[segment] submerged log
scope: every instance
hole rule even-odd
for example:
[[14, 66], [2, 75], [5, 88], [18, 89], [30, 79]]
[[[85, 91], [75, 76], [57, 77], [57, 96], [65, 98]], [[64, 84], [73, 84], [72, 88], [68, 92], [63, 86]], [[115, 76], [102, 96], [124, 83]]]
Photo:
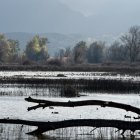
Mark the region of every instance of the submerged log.
[[92, 127], [96, 128], [105, 127], [110, 127], [117, 128], [119, 130], [123, 130], [123, 134], [126, 130], [131, 130], [133, 132], [137, 131], [135, 130], [140, 130], [140, 121], [136, 122], [125, 121], [119, 120], [112, 120], [94, 119], [83, 119], [67, 120], [55, 122], [46, 122], [32, 121], [22, 120], [4, 119], [0, 119], [0, 123], [15, 124], [19, 124], [31, 126], [35, 126], [39, 127], [35, 130], [31, 132], [30, 132], [26, 134], [35, 135], [39, 135], [45, 132], [62, 128], [73, 127]]
[[34, 103], [38, 103], [38, 105], [30, 107], [28, 107], [28, 111], [33, 110], [40, 108], [44, 108], [43, 109], [47, 107], [54, 106], [69, 107], [87, 106], [92, 105], [98, 105], [102, 107], [109, 107], [121, 109], [128, 111], [130, 111], [134, 113], [140, 114], [140, 109], [136, 107], [126, 104], [109, 101], [97, 100], [92, 100], [76, 101], [61, 102], [53, 101], [43, 100], [31, 98], [32, 97], [27, 97], [29, 98], [25, 98], [26, 101]]

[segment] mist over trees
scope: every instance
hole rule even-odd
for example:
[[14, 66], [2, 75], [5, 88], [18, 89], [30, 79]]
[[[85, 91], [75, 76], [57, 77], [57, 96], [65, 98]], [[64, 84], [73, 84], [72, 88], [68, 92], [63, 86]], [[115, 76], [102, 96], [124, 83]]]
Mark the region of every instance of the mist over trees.
[[20, 50], [20, 45], [18, 41], [7, 38], [4, 34], [0, 34], [0, 63], [3, 64], [15, 64], [13, 63], [19, 64], [30, 65], [28, 64], [49, 65], [55, 65], [59, 66], [63, 65], [84, 64], [90, 63], [91, 64], [98, 63], [102, 63], [113, 62], [111, 63], [126, 62], [130, 63], [135, 62], [139, 62], [140, 60], [140, 26], [132, 26], [128, 31], [128, 32], [122, 35], [118, 40], [114, 41], [111, 45], [107, 45], [105, 42], [101, 41], [95, 41], [88, 45], [85, 41], [81, 41], [75, 44], [74, 48], [72, 46], [65, 49], [61, 49], [57, 52], [55, 56], [49, 56], [49, 54], [47, 46], [48, 40], [46, 37], [42, 37], [38, 35], [34, 36], [26, 45], [26, 49], [22, 52]]
[[125, 47], [126, 46], [123, 46], [120, 42], [116, 41], [114, 41], [107, 50], [106, 54], [107, 56], [107, 60], [109, 60], [113, 62], [117, 61], [115, 62], [119, 61], [117, 62], [122, 61], [126, 61], [124, 60], [128, 61], [127, 50]]
[[89, 63], [101, 63], [103, 60], [105, 45], [105, 43], [103, 42], [96, 42], [98, 41], [94, 42], [89, 46], [87, 53], [87, 59]]
[[84, 63], [86, 60], [86, 55], [87, 49], [86, 42], [82, 41], [80, 41], [80, 42], [76, 44], [73, 50], [73, 59], [76, 64], [80, 63]]
[[[140, 26], [132, 26], [129, 30], [128, 32], [121, 36], [119, 40], [114, 41], [111, 45], [107, 46], [105, 42], [101, 41], [95, 41], [89, 45], [87, 46], [86, 42], [82, 41], [78, 42], [71, 51], [72, 53], [71, 58], [72, 62], [76, 64], [89, 63], [96, 63], [117, 62], [136, 62], [140, 61]], [[61, 61], [63, 57], [61, 54]]]

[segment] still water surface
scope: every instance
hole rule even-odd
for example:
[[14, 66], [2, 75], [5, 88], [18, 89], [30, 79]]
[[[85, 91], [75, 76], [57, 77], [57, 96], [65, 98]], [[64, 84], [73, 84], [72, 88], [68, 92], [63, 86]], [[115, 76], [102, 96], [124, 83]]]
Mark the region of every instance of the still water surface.
[[[129, 104], [140, 108], [140, 96], [137, 94], [115, 94], [100, 93], [102, 94], [84, 92], [80, 92], [81, 95], [87, 95], [77, 98], [61, 98], [59, 90], [53, 87], [49, 88], [44, 85], [37, 85], [13, 84], [0, 84], [0, 118], [21, 119], [27, 120], [46, 121], [56, 121], [74, 119], [117, 119], [121, 120], [134, 121], [133, 117], [137, 117], [137, 114], [131, 112], [127, 112], [123, 110], [111, 108], [105, 107], [107, 108], [102, 108], [98, 106], [89, 106], [72, 108], [68, 108], [56, 107], [53, 109], [46, 108], [44, 109], [39, 109], [32, 111], [28, 112], [27, 109], [30, 106], [35, 105], [27, 102], [23, 99], [29, 96], [36, 98], [56, 101], [83, 100], [99, 100], [112, 101]], [[112, 128], [99, 128], [92, 132], [93, 128], [88, 127], [68, 128], [60, 129], [44, 133], [44, 135], [38, 137], [25, 135], [30, 131], [35, 129], [35, 127], [31, 127], [19, 125], [0, 124], [0, 139], [7, 140], [39, 140], [43, 139], [50, 140], [77, 140], [110, 139], [123, 139], [119, 132], [115, 133], [116, 129]], [[0, 77], [12, 77], [21, 76], [27, 78], [58, 78], [57, 74], [61, 73], [67, 76], [66, 78], [92, 78], [90, 79], [99, 78], [112, 78], [119, 79], [121, 78], [125, 80], [135, 80], [139, 81], [139, 77], [133, 77], [126, 75], [112, 75], [105, 73], [85, 72], [81, 73], [73, 72], [10, 72], [0, 72]], [[130, 133], [128, 130], [125, 134], [126, 137], [130, 138]], [[124, 118], [124, 115], [129, 115], [133, 118], [129, 119]], [[136, 131], [136, 139], [140, 139], [139, 133]], [[51, 112], [58, 112], [58, 114], [54, 114]]]

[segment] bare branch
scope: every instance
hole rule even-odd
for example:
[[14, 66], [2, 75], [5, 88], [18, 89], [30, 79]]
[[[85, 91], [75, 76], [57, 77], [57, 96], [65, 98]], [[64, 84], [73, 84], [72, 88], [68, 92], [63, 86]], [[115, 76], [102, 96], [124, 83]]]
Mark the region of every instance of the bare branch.
[[90, 100], [78, 101], [74, 101], [62, 102], [50, 101], [46, 100], [34, 99], [30, 97], [24, 99], [26, 100], [26, 101], [34, 103], [38, 103], [38, 105], [31, 107], [28, 108], [28, 111], [33, 110], [34, 110], [41, 107], [43, 108], [51, 106], [55, 106], [68, 107], [72, 107], [85, 106], [94, 105], [98, 105], [102, 107], [111, 107], [121, 109], [128, 111], [134, 112], [135, 113], [140, 114], [140, 109], [136, 107], [129, 105], [121, 103], [114, 102], [110, 101], [94, 100]]

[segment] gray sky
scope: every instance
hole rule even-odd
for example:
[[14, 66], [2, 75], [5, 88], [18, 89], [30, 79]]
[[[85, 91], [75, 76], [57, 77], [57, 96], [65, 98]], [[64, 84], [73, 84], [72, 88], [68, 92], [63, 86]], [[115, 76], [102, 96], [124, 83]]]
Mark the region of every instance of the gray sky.
[[72, 9], [76, 11], [81, 12], [83, 15], [88, 16], [95, 15], [101, 12], [100, 10], [103, 8], [106, 3], [108, 3], [108, 0], [60, 0], [61, 2], [67, 5]]
[[0, 0], [0, 32], [40, 32], [38, 33], [45, 32], [52, 32], [63, 33], [67, 34], [71, 33], [88, 34], [92, 35], [113, 34], [118, 34], [122, 32], [127, 31], [130, 26], [135, 25], [140, 25], [140, 0]]
[[72, 9], [76, 11], [80, 12], [85, 15], [89, 16], [98, 14], [102, 14], [105, 12], [103, 11], [108, 11], [108, 10], [112, 11], [116, 10], [116, 12], [120, 10], [120, 8], [124, 10], [123, 12], [130, 12], [138, 9], [136, 8], [139, 8], [140, 4], [140, 0], [59, 0], [63, 3], [67, 5]]

